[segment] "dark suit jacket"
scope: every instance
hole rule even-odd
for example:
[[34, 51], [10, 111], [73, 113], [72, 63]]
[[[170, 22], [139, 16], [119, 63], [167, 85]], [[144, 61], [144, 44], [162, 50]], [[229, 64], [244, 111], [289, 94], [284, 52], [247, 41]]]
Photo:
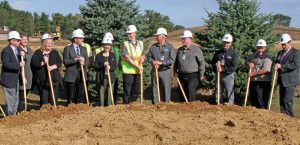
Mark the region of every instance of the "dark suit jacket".
[[[78, 75], [81, 75], [80, 68], [80, 63], [75, 61], [75, 57], [77, 57], [74, 46], [73, 44], [70, 45], [65, 47], [63, 53], [63, 60], [65, 67], [65, 74], [64, 79], [66, 82], [70, 82], [74, 83], [75, 82]], [[85, 58], [84, 72], [86, 80], [87, 78], [87, 72], [86, 72], [88, 65], [88, 57], [87, 52], [85, 47], [81, 46], [80, 47], [80, 55]]]
[[284, 51], [283, 50], [278, 52], [276, 63], [281, 63], [281, 69], [279, 70], [278, 83], [283, 85], [283, 87], [294, 87], [298, 85], [299, 81], [299, 75], [300, 57], [300, 52], [294, 48], [291, 48], [281, 62], [280, 61], [282, 55]]
[[[13, 88], [17, 87], [18, 82], [19, 78], [20, 66], [19, 61], [16, 57], [11, 46], [9, 45], [3, 49], [1, 53], [2, 69], [1, 77], [2, 79], [2, 85], [5, 87], [9, 88]], [[20, 51], [17, 48], [18, 52]]]

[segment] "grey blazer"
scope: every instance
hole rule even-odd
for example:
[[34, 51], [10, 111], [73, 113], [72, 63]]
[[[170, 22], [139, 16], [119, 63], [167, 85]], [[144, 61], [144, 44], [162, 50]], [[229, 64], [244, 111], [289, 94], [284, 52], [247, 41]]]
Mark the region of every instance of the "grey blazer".
[[[73, 44], [70, 45], [65, 47], [63, 53], [63, 62], [65, 67], [65, 71], [64, 80], [67, 82], [75, 83], [73, 82], [75, 82], [78, 75], [81, 75], [80, 68], [80, 63], [75, 61], [75, 57], [77, 57], [74, 46]], [[86, 80], [87, 80], [87, 74], [88, 58], [87, 52], [85, 47], [84, 46], [80, 46], [80, 54], [85, 60], [84, 68], [84, 72]]]
[[281, 65], [281, 69], [279, 73], [278, 82], [278, 83], [282, 83], [283, 87], [294, 87], [298, 85], [299, 81], [299, 75], [300, 57], [300, 52], [294, 48], [291, 48], [281, 62], [280, 61], [281, 58], [284, 51], [283, 50], [278, 52], [277, 59], [277, 63], [280, 63]]

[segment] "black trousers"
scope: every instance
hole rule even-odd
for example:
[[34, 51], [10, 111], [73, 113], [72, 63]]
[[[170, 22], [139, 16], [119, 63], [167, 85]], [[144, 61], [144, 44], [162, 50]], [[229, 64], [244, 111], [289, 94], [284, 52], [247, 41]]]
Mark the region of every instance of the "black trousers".
[[118, 89], [119, 79], [116, 77], [114, 84], [113, 96], [114, 98], [114, 104], [118, 103], [117, 102], [118, 96]]
[[140, 76], [139, 74], [124, 74], [123, 77], [123, 88], [124, 92], [123, 97], [123, 103], [126, 104], [130, 103], [131, 102], [136, 101], [136, 100], [140, 94]]
[[280, 90], [279, 88], [280, 100], [280, 109], [281, 113], [283, 113], [291, 117], [294, 117], [293, 108], [293, 101], [295, 90], [296, 87], [284, 87], [281, 82], [281, 80], [279, 84]]
[[[24, 95], [23, 90], [19, 90], [19, 97], [18, 112], [19, 112], [23, 111], [25, 107], [24, 100]], [[28, 96], [28, 93], [30, 89], [26, 89], [26, 96]]]
[[[40, 106], [47, 104], [55, 105], [54, 104], [52, 96], [51, 91], [51, 90], [49, 86], [38, 86], [38, 89], [40, 97]], [[53, 82], [53, 90], [54, 92], [56, 105], [58, 105], [59, 88], [59, 83], [55, 82]]]
[[255, 81], [251, 81], [250, 84], [250, 92], [251, 104], [257, 108], [269, 109], [268, 108], [268, 104], [270, 96], [271, 86], [271, 82]]
[[80, 73], [77, 77], [75, 82], [66, 82], [67, 96], [67, 102], [68, 104], [73, 103], [82, 103], [86, 102], [85, 97], [84, 88], [82, 78], [80, 74], [82, 73], [80, 71]]
[[[191, 102], [195, 101], [196, 92], [197, 88], [198, 87], [200, 82], [199, 77], [198, 71], [194, 73], [185, 74], [179, 73], [178, 76], [180, 81], [182, 85], [184, 91], [186, 95], [189, 102]], [[185, 101], [182, 93], [181, 92], [180, 88], [178, 88], [179, 95], [182, 102]]]

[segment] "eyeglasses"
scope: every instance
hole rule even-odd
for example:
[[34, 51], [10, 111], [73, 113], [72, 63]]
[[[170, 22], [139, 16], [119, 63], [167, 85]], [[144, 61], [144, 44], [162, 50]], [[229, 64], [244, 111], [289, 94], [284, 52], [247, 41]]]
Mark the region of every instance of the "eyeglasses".
[[12, 39], [15, 41], [20, 42], [22, 40], [16, 39]]

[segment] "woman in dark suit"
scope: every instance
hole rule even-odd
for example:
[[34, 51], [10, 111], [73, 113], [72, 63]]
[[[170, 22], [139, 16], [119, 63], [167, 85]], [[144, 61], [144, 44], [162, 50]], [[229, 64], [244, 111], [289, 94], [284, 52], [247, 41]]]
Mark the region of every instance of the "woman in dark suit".
[[[100, 88], [99, 92], [100, 96], [100, 106], [104, 106], [105, 103], [104, 103], [107, 99], [107, 105], [111, 105], [112, 104], [111, 95], [112, 95], [110, 91], [109, 92], [110, 87], [109, 89], [108, 73], [107, 70], [109, 70], [111, 81], [111, 86], [114, 86], [113, 81], [114, 83], [115, 78], [114, 73], [116, 66], [115, 56], [113, 52], [111, 52], [112, 44], [112, 43], [111, 39], [103, 39], [102, 42], [104, 50], [98, 54], [97, 55], [95, 60], [94, 67], [96, 71], [96, 83], [98, 83], [100, 84]], [[112, 88], [112, 93], [113, 91], [113, 87]]]
[[[57, 102], [57, 98], [59, 95], [59, 85], [61, 77], [60, 75], [59, 68], [61, 67], [62, 61], [62, 60], [57, 51], [52, 49], [52, 40], [50, 36], [44, 36], [42, 42], [42, 46], [40, 50], [35, 51], [34, 55], [33, 55], [31, 63], [33, 68], [34, 74], [34, 79], [35, 83], [38, 87], [40, 98], [40, 104], [41, 106], [45, 104], [51, 103], [53, 106], [53, 101], [50, 87], [50, 83], [48, 77], [48, 72], [46, 72], [50, 70], [53, 87], [56, 102]], [[49, 67], [47, 71], [47, 67], [46, 63], [49, 62]]]

